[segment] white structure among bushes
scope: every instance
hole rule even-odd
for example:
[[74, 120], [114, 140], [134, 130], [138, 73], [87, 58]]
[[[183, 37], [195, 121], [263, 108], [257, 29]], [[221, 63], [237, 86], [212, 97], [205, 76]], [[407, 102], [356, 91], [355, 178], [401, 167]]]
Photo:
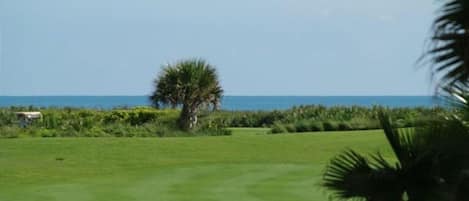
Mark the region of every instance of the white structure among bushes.
[[24, 128], [26, 127], [33, 122], [33, 120], [42, 118], [42, 116], [41, 112], [17, 112], [14, 114], [16, 114], [19, 120], [20, 127]]

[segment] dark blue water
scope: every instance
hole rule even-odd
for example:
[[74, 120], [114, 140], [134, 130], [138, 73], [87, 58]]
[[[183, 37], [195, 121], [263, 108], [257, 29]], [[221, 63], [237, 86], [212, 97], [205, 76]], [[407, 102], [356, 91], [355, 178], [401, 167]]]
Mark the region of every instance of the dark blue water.
[[[433, 97], [429, 96], [225, 96], [222, 101], [222, 109], [229, 110], [264, 110], [287, 109], [295, 106], [317, 104], [328, 106], [335, 106], [339, 105], [346, 106], [356, 105], [361, 106], [368, 106], [379, 105], [391, 107], [410, 107], [421, 106], [428, 107], [433, 106], [438, 103]], [[17, 106], [26, 106], [63, 107], [101, 108], [106, 109], [125, 106], [144, 106], [151, 105], [146, 96], [0, 96], [0, 107]]]

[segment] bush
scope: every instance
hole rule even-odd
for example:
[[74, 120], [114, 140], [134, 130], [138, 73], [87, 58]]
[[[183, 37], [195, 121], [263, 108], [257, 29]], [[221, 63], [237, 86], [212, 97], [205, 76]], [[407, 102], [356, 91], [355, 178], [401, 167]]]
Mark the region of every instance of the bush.
[[4, 126], [0, 127], [0, 138], [18, 138], [20, 134], [21, 132], [22, 134], [22, 129], [18, 127], [12, 126]]
[[53, 130], [43, 129], [37, 131], [38, 135], [40, 135], [40, 137], [57, 137], [57, 132]]
[[286, 128], [281, 124], [279, 123], [275, 123], [272, 127], [270, 132], [273, 134], [283, 133], [287, 133], [288, 132]]
[[346, 122], [340, 122], [337, 127], [339, 129], [337, 130], [344, 131], [354, 130], [350, 124]]
[[[377, 112], [386, 108], [376, 107], [359, 107], [355, 106], [347, 107], [328, 107], [316, 105], [298, 106], [287, 110], [273, 111], [222, 111], [213, 113], [208, 111], [201, 111], [199, 129], [190, 133], [185, 133], [177, 129], [175, 125], [179, 115], [179, 111], [170, 109], [160, 110], [146, 107], [126, 108], [120, 108], [109, 110], [71, 108], [56, 108], [18, 107], [0, 108], [0, 138], [25, 136], [40, 137], [106, 137], [110, 136], [123, 137], [183, 136], [206, 135], [228, 135], [229, 131], [223, 128], [230, 127], [270, 127], [272, 133], [322, 131], [379, 129], [380, 125], [377, 119]], [[397, 128], [408, 127], [414, 127], [426, 122], [434, 116], [443, 114], [448, 116], [456, 111], [443, 108], [418, 108], [388, 108], [386, 112], [396, 120], [394, 124]], [[39, 111], [43, 112], [43, 118], [35, 121], [26, 129], [19, 129], [15, 113], [19, 111]]]
[[296, 130], [296, 132], [307, 132], [311, 131], [310, 125], [309, 122], [302, 120], [304, 121], [299, 121], [299, 122], [295, 124]]
[[113, 136], [107, 133], [100, 127], [94, 127], [85, 131], [84, 132], [84, 137], [108, 137]]
[[312, 122], [310, 125], [310, 130], [313, 131], [324, 131], [324, 128], [322, 123], [318, 122]]
[[296, 128], [294, 124], [289, 124], [285, 125], [285, 129], [288, 131], [286, 132], [293, 133], [297, 132]]
[[[306, 106], [298, 106], [287, 110], [275, 111], [221, 111], [210, 115], [211, 120], [224, 127], [272, 127], [275, 121], [284, 124], [296, 124], [301, 121], [305, 121], [322, 122], [326, 121], [339, 122], [348, 122], [355, 130], [355, 125], [358, 127], [363, 127], [369, 125], [376, 129], [380, 127], [376, 125], [377, 115], [379, 111], [384, 110], [391, 116], [396, 119], [402, 119], [404, 123], [405, 127], [412, 127], [415, 120], [423, 117], [432, 116], [439, 114], [449, 114], [455, 112], [446, 108], [427, 108], [423, 107], [405, 108], [385, 108], [377, 106], [371, 107], [349, 106], [341, 106], [327, 107], [319, 105], [310, 105]], [[364, 122], [354, 123], [355, 119]]]
[[323, 125], [324, 131], [337, 131], [338, 129], [338, 124], [334, 122], [329, 121], [325, 121], [324, 123], [323, 121]]
[[168, 136], [168, 133], [170, 133], [171, 129], [170, 129], [166, 127], [160, 126], [162, 127], [158, 127], [154, 130], [154, 134], [159, 137], [163, 137]]
[[225, 128], [204, 128], [195, 132], [195, 136], [228, 136], [232, 135], [232, 131]]

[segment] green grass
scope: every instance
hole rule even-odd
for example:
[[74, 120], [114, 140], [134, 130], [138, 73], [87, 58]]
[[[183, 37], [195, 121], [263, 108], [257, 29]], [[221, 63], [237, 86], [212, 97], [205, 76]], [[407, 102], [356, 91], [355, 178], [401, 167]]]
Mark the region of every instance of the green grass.
[[232, 130], [232, 135], [237, 136], [249, 136], [264, 135], [268, 133], [271, 129], [269, 128], [230, 128], [231, 132]]
[[101, 201], [105, 200], [120, 201], [262, 201], [320, 201], [327, 200], [327, 193], [318, 185], [325, 165], [330, 158], [346, 147], [354, 148], [364, 152], [381, 150], [385, 156], [391, 156], [382, 131], [335, 132], [307, 134], [264, 135], [266, 129], [234, 129], [234, 136], [220, 137], [157, 138], [32, 138], [0, 140], [0, 201]]

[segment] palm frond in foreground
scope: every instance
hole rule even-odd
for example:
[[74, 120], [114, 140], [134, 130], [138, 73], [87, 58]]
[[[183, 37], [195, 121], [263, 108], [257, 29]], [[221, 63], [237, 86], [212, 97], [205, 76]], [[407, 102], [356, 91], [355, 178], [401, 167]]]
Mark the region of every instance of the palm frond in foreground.
[[351, 150], [347, 150], [331, 160], [324, 175], [324, 186], [333, 191], [336, 198], [345, 199], [352, 199], [372, 201], [400, 201], [404, 200], [415, 201], [458, 201], [469, 200], [469, 129], [459, 119], [453, 118], [433, 121], [424, 126], [415, 129], [411, 131], [393, 129], [390, 119], [384, 114], [380, 114], [380, 118], [385, 134], [397, 160], [396, 164], [392, 164], [384, 159], [380, 154], [374, 154], [367, 158]]
[[433, 24], [433, 28], [432, 45], [426, 55], [426, 57], [430, 58], [430, 62], [433, 63], [433, 70], [434, 74], [439, 74], [441, 78], [441, 85], [446, 86], [450, 86], [456, 83], [462, 82], [467, 84], [469, 79], [469, 0], [447, 0], [442, 6], [438, 13], [439, 13]]

